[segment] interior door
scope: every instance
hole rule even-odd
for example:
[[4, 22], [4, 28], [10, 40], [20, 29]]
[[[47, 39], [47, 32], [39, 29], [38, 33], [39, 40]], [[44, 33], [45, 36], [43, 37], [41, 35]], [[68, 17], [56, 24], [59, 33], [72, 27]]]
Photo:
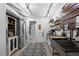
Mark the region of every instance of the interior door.
[[29, 28], [30, 40], [36, 39], [35, 38], [35, 27], [36, 21], [30, 21], [30, 28]]

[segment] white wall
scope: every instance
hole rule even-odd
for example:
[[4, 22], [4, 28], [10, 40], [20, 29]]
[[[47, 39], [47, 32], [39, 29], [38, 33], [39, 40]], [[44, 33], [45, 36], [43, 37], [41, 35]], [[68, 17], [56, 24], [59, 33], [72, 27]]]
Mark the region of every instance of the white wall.
[[6, 16], [6, 8], [5, 4], [1, 3], [0, 4], [0, 57], [1, 55], [4, 56], [6, 55], [6, 32], [7, 24], [6, 21], [7, 23]]
[[25, 20], [27, 24], [26, 25], [27, 37], [27, 41], [29, 41], [29, 20], [28, 22], [27, 17]]
[[[42, 19], [38, 19], [36, 23], [36, 40], [44, 42], [42, 41], [46, 41], [49, 45], [50, 47], [51, 45], [50, 40], [48, 39], [46, 34], [47, 34], [49, 30], [50, 30], [49, 25], [50, 18], [40, 18]], [[41, 24], [42, 30], [40, 32], [38, 29], [38, 25]], [[42, 36], [42, 31], [44, 31], [44, 36]]]
[[20, 20], [20, 39], [21, 37], [19, 44], [20, 42], [20, 44], [21, 49], [24, 45], [24, 36], [23, 31], [23, 27], [24, 21], [22, 20], [24, 19]]
[[[46, 41], [46, 34], [48, 33], [49, 29], [49, 24], [48, 24], [50, 19], [48, 18], [40, 18], [42, 19], [38, 19], [36, 23], [36, 40], [42, 41]], [[41, 24], [41, 29], [42, 27], [41, 32], [38, 28], [38, 25]], [[44, 36], [42, 36], [42, 32], [44, 31]]]

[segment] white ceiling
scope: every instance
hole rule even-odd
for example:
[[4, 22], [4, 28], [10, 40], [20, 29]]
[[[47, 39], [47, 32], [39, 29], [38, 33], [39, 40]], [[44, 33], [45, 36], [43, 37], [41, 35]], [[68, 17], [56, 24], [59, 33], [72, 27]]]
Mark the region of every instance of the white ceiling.
[[29, 7], [31, 11], [33, 16], [38, 17], [42, 17], [46, 16], [46, 14], [49, 8], [50, 4], [51, 3], [36, 3], [34, 4], [33, 2], [32, 5], [31, 3]]
[[[18, 6], [18, 8], [21, 8], [21, 10], [23, 10], [23, 12], [22, 13], [24, 13], [26, 15], [28, 14], [29, 16], [36, 17], [36, 18], [41, 18], [46, 16], [47, 13], [51, 3], [10, 3]], [[59, 14], [63, 6], [65, 3], [52, 3], [52, 5], [47, 16], [47, 17], [54, 18], [60, 15]], [[26, 4], [28, 4], [30, 10], [30, 12], [29, 12], [29, 10], [27, 9]], [[17, 10], [17, 11], [19, 11]], [[31, 12], [31, 13], [30, 13]]]
[[[30, 11], [31, 11], [32, 15], [33, 16], [38, 18], [45, 17], [47, 13], [51, 3], [28, 3]], [[52, 5], [49, 11], [49, 15], [48, 13], [47, 17], [53, 17], [51, 18], [59, 16], [59, 14], [61, 10], [61, 9], [65, 3], [52, 3]]]

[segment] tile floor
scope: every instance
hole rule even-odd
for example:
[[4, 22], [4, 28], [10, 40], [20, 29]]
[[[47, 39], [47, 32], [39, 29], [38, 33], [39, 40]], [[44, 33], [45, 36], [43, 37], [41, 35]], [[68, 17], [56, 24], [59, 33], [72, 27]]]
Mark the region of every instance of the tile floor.
[[28, 44], [28, 46], [24, 49], [25, 50], [18, 55], [20, 56], [47, 56], [44, 43], [32, 43]]

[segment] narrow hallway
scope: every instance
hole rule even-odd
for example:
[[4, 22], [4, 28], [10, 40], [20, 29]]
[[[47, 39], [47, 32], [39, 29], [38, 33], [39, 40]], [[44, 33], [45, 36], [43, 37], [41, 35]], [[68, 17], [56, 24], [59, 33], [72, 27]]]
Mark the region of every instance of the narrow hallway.
[[45, 42], [39, 42], [35, 41], [37, 42], [30, 41], [30, 42], [26, 44], [26, 45], [23, 49], [19, 51], [19, 54], [18, 52], [11, 55], [14, 56], [52, 56], [51, 50], [49, 48], [48, 44]]
[[0, 39], [0, 56], [76, 56], [78, 55], [79, 57], [79, 3], [0, 3], [0, 34], [1, 32]]

